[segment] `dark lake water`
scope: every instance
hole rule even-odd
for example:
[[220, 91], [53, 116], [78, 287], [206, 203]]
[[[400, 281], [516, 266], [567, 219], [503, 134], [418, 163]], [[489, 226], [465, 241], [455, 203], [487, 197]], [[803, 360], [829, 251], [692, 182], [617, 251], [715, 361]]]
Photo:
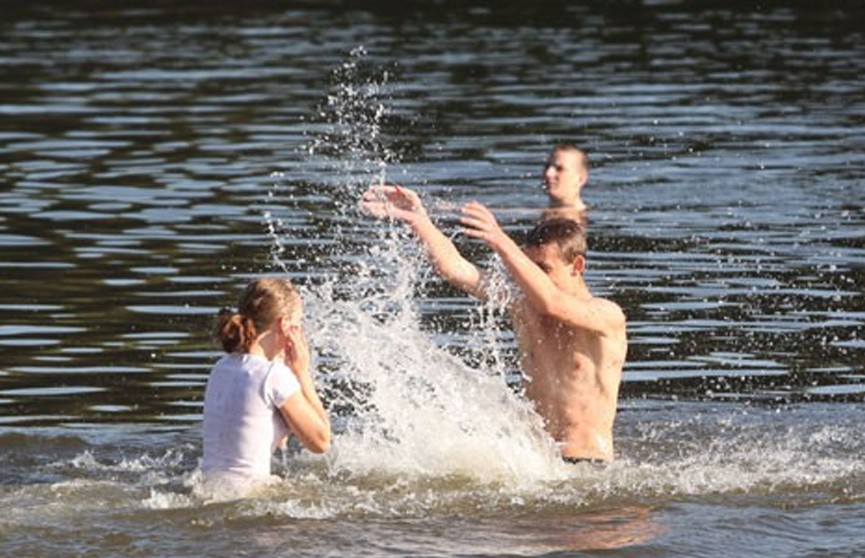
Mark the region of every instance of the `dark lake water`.
[[[647, 1], [599, 3], [246, 2], [128, 5], [75, 1], [0, 5], [0, 492], [0, 554], [27, 556], [639, 556], [860, 556], [865, 548], [865, 471], [861, 427], [865, 414], [865, 8], [855, 4]], [[616, 426], [619, 461], [605, 470], [559, 466], [507, 381], [514, 377], [513, 339], [500, 316], [439, 283], [404, 232], [359, 215], [355, 202], [368, 183], [386, 180], [416, 187], [445, 231], [455, 233], [456, 208], [473, 198], [488, 204], [516, 236], [531, 226], [546, 202], [540, 179], [547, 153], [556, 141], [573, 141], [588, 151], [594, 166], [583, 196], [590, 206], [589, 286], [626, 309], [631, 343]], [[207, 334], [213, 317], [251, 276], [287, 272], [303, 290], [321, 385], [339, 428], [331, 456], [294, 454], [276, 465], [285, 482], [243, 502], [208, 503], [195, 496], [203, 387], [218, 352]], [[455, 241], [479, 262], [490, 258], [483, 248], [457, 235]]]

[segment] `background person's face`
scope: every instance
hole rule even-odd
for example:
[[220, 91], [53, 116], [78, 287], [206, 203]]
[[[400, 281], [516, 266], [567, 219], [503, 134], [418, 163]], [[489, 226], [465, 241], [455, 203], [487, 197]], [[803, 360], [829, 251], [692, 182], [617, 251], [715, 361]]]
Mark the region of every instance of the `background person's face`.
[[544, 173], [544, 179], [547, 192], [551, 199], [561, 202], [577, 195], [579, 191], [582, 175], [577, 154], [563, 151], [556, 151], [550, 155]]

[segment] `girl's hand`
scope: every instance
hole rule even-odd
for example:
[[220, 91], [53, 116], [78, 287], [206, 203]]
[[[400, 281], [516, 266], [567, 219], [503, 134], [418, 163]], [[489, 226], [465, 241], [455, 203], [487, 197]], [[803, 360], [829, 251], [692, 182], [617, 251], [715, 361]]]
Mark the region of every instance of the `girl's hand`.
[[288, 326], [285, 356], [285, 363], [289, 366], [296, 376], [309, 373], [310, 363], [310, 352], [308, 342], [301, 326], [297, 325]]

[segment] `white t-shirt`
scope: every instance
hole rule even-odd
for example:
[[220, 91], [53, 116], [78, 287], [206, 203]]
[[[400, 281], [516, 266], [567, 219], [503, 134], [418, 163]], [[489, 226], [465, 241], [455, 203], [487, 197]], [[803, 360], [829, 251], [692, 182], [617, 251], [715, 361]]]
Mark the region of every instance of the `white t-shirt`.
[[203, 424], [203, 438], [204, 452], [202, 467], [203, 473], [223, 473], [248, 479], [265, 478], [271, 474], [271, 458], [279, 440], [288, 433], [288, 429], [278, 409], [286, 400], [301, 389], [298, 381], [290, 369], [281, 362], [269, 361], [262, 357], [247, 354], [233, 353], [222, 357], [211, 370], [205, 392]]

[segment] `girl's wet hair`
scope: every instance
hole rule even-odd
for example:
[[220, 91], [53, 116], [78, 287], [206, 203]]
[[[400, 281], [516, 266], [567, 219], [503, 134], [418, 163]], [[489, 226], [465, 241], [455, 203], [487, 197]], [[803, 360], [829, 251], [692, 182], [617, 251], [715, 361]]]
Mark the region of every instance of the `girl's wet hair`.
[[543, 221], [530, 231], [525, 239], [524, 246], [528, 248], [536, 248], [553, 243], [557, 245], [563, 258], [570, 263], [577, 255], [585, 257], [587, 250], [587, 241], [584, 228], [576, 221], [566, 218], [554, 218]]
[[214, 330], [214, 336], [227, 353], [238, 352], [248, 352], [259, 335], [270, 327], [280, 317], [290, 313], [299, 305], [300, 298], [295, 288], [287, 279], [277, 278], [261, 278], [250, 283], [243, 292], [237, 304], [237, 311], [226, 308], [220, 310]]

